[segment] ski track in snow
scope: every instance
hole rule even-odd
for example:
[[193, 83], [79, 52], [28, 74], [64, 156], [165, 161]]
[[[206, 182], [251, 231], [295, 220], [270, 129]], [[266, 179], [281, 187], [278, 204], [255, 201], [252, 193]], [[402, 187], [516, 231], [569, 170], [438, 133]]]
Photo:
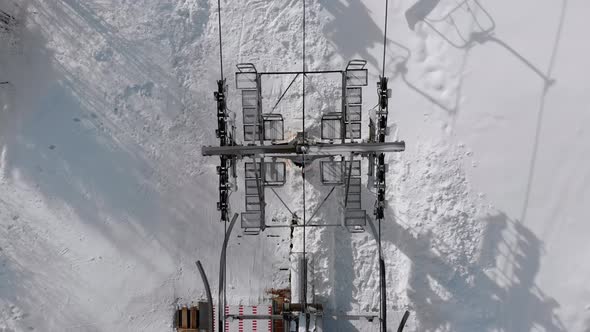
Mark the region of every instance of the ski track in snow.
[[[219, 73], [216, 0], [58, 1], [27, 0], [19, 2], [22, 23], [13, 46], [0, 50], [0, 79], [12, 82], [0, 89], [0, 330], [19, 331], [42, 328], [54, 331], [171, 331], [174, 306], [205, 298], [194, 261], [201, 258], [216, 294], [218, 263], [223, 226], [217, 222], [215, 160], [200, 157], [200, 145], [215, 145], [213, 92]], [[389, 157], [387, 220], [382, 223], [383, 249], [387, 267], [389, 328], [396, 325], [405, 309], [413, 312], [406, 331], [574, 331], [588, 329], [588, 291], [567, 303], [559, 303], [554, 293], [539, 286], [542, 257], [547, 254], [543, 241], [549, 241], [558, 227], [546, 220], [542, 237], [511, 212], [495, 205], [477, 176], [478, 167], [492, 162], [464, 130], [488, 133], [504, 121], [501, 112], [484, 115], [468, 127], [479, 106], [472, 106], [474, 90], [467, 86], [479, 48], [456, 49], [422, 22], [414, 32], [407, 29], [403, 13], [414, 1], [402, 0], [391, 4], [386, 76], [391, 77], [394, 109], [389, 122], [398, 125], [395, 134], [408, 143], [407, 152]], [[299, 70], [302, 64], [301, 1], [238, 0], [223, 6], [224, 73], [230, 88], [228, 107], [236, 113], [236, 127], [241, 128], [241, 103], [232, 72], [238, 62], [253, 62], [259, 70]], [[377, 312], [379, 308], [379, 277], [375, 238], [368, 226], [364, 234], [351, 234], [340, 228], [309, 228], [306, 237], [310, 266], [310, 288], [329, 313]], [[374, 90], [381, 64], [382, 4], [376, 2], [317, 0], [307, 2], [307, 69], [342, 68], [350, 58], [366, 58], [370, 72], [369, 86], [364, 89], [364, 110], [376, 105]], [[244, 237], [236, 230], [228, 250], [228, 297], [231, 305], [267, 302], [266, 289], [288, 287], [289, 274], [279, 269], [289, 267], [289, 230], [268, 230], [259, 237]], [[558, 219], [565, 196], [587, 197], [588, 174], [582, 164], [568, 163], [556, 177], [562, 199], [550, 203], [552, 218]], [[306, 79], [307, 110], [339, 111], [339, 80], [324, 76]], [[297, 79], [276, 110], [284, 115], [288, 138], [301, 131], [301, 83]], [[302, 217], [301, 176], [297, 167], [288, 164], [288, 185], [277, 190], [295, 212]], [[320, 185], [318, 170], [307, 170], [307, 217], [332, 188]], [[269, 77], [263, 84], [263, 107], [271, 108], [293, 77]], [[377, 331], [376, 323], [325, 320], [326, 331]], [[342, 212], [340, 187], [315, 219], [331, 221]], [[289, 221], [290, 216], [271, 192], [267, 194], [270, 214], [278, 221]], [[306, 131], [318, 135], [320, 112], [307, 111]], [[363, 186], [363, 207], [371, 215], [375, 195]], [[566, 160], [589, 152], [582, 143], [573, 146]], [[468, 35], [479, 27], [470, 17], [460, 23]], [[294, 231], [293, 252], [301, 251], [302, 229]], [[241, 190], [231, 196], [235, 211], [240, 211], [243, 204]], [[456, 38], [457, 27], [442, 23], [440, 32]], [[452, 8], [452, 1], [442, 1], [437, 16]], [[571, 190], [561, 183], [572, 183], [576, 177], [582, 181]], [[579, 126], [577, 134], [582, 142], [587, 132]], [[510, 103], [504, 95], [497, 103]]]

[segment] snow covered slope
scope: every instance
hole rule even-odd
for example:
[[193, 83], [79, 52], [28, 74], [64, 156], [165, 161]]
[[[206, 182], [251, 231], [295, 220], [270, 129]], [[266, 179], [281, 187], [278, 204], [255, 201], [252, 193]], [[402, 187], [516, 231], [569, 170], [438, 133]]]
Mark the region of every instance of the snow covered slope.
[[[209, 105], [213, 77], [206, 69], [208, 39], [203, 37], [209, 27], [210, 6], [206, 1], [168, 4], [155, 1], [140, 3], [94, 3], [73, 1], [57, 2], [30, 2], [26, 23], [22, 28], [22, 54], [15, 54], [3, 48], [1, 73], [11, 84], [2, 111], [1, 213], [2, 281], [0, 288], [0, 327], [20, 331], [32, 327], [50, 330], [102, 330], [106, 331], [165, 330], [171, 326], [174, 304], [202, 299], [204, 294], [194, 262], [201, 259], [212, 278], [218, 271], [219, 250], [223, 232], [215, 206], [215, 169], [200, 157], [200, 145], [215, 138], [208, 129], [213, 120]], [[244, 302], [262, 296], [277, 268], [272, 264], [282, 256], [255, 254], [268, 246], [277, 247], [272, 238], [242, 240], [240, 275], [243, 284], [233, 294]]]
[[[589, 30], [585, 18], [589, 8], [585, 1], [479, 1], [495, 23], [494, 39], [474, 43], [471, 48], [457, 49], [424, 24], [419, 24], [411, 34], [403, 24], [402, 14], [408, 8], [405, 1], [400, 6], [391, 36], [411, 50], [407, 78], [398, 79], [397, 98], [401, 105], [398, 118], [403, 135], [410, 143], [409, 150], [420, 146], [419, 141], [431, 140], [445, 142], [453, 151], [465, 151], [463, 168], [472, 191], [477, 194], [490, 206], [489, 215], [477, 221], [483, 229], [476, 263], [468, 266], [469, 272], [461, 277], [461, 264], [452, 263], [453, 273], [440, 275], [442, 262], [453, 256], [446, 253], [436, 255], [441, 264], [429, 264], [412, 259], [421, 279], [428, 279], [430, 287], [411, 287], [415, 293], [410, 299], [414, 305], [424, 304], [418, 310], [419, 330], [480, 331], [585, 331], [589, 329], [588, 286], [589, 268], [585, 258], [588, 248], [585, 236], [590, 230], [587, 221], [589, 214], [584, 207], [589, 195], [587, 182], [590, 156], [588, 131], [585, 127], [588, 119], [588, 46], [580, 32]], [[446, 38], [457, 40], [456, 28], [447, 20], [438, 28]], [[441, 1], [434, 16], [451, 8], [450, 2]], [[486, 25], [486, 16], [472, 4], [480, 25]], [[431, 105], [411, 101], [411, 92]], [[370, 4], [373, 13], [380, 13], [375, 3]], [[441, 131], [428, 130], [429, 126], [439, 126]], [[435, 246], [429, 249], [430, 254], [441, 249]], [[443, 214], [450, 210], [436, 208]], [[420, 118], [425, 125], [416, 126]], [[463, 249], [454, 253], [467, 254]], [[454, 16], [455, 23], [462, 18]], [[445, 161], [437, 158], [438, 165]]]
[[[216, 1], [0, 0], [0, 8], [22, 12], [17, 46], [0, 48], [0, 81], [10, 81], [0, 87], [0, 330], [15, 331], [41, 328], [51, 331], [170, 331], [174, 305], [204, 298], [194, 261], [201, 258], [211, 279], [216, 280], [223, 226], [217, 222], [215, 160], [200, 157], [200, 145], [215, 144], [213, 90], [219, 75]], [[590, 270], [586, 203], [590, 202], [589, 86], [590, 46], [584, 41], [590, 4], [582, 0], [479, 1], [495, 22], [494, 39], [481, 40], [468, 48], [455, 48], [444, 37], [459, 41], [450, 20], [440, 21], [441, 36], [422, 22], [410, 30], [404, 14], [415, 0], [390, 1], [387, 67], [393, 89], [391, 121], [397, 123], [399, 138], [407, 141], [407, 152], [390, 158], [388, 219], [384, 226], [384, 248], [388, 269], [388, 308], [392, 330], [401, 310], [413, 311], [408, 331], [590, 331]], [[233, 88], [233, 67], [238, 62], [254, 62], [260, 70], [301, 69], [301, 1], [240, 0], [223, 3], [225, 74]], [[367, 58], [371, 74], [364, 105], [367, 110], [377, 104], [374, 89], [381, 63], [384, 2], [364, 0], [307, 0], [307, 68], [342, 68], [350, 58]], [[315, 229], [307, 233], [308, 249], [313, 260], [312, 288], [331, 312], [362, 312], [378, 310], [378, 273], [375, 242], [370, 232], [352, 235], [340, 229]], [[267, 231], [257, 238], [234, 234], [229, 251], [229, 303], [257, 304], [268, 288], [286, 286], [289, 232]], [[330, 107], [336, 85], [328, 80], [309, 80], [306, 103], [308, 130], [317, 130], [319, 111]], [[278, 110], [289, 119], [299, 115], [301, 84], [296, 82]], [[291, 183], [281, 192], [296, 211], [301, 212], [301, 183], [294, 170], [289, 171]], [[376, 330], [376, 324], [326, 321], [328, 331]], [[290, 83], [290, 78], [268, 82], [265, 102], [272, 103]], [[314, 185], [318, 175], [310, 171], [309, 207], [311, 211], [327, 190]], [[455, 19], [468, 34], [479, 28], [467, 11]], [[442, 0], [432, 15], [443, 15], [456, 1]], [[240, 109], [239, 93], [230, 94], [229, 109]], [[327, 218], [340, 210], [334, 201], [320, 217]], [[279, 203], [272, 201], [270, 209], [287, 218]], [[372, 200], [367, 190], [363, 204], [370, 212]], [[485, 24], [482, 10], [474, 6], [473, 13]], [[239, 210], [241, 192], [231, 197]]]

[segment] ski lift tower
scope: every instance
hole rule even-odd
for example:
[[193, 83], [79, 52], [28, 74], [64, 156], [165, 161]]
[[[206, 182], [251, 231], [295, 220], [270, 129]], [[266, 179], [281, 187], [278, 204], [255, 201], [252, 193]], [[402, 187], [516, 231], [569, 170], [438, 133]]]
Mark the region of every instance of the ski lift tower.
[[[239, 63], [235, 75], [235, 88], [241, 95], [243, 142], [236, 140], [236, 125], [227, 108], [228, 87], [224, 78], [221, 23], [221, 6], [218, 0], [220, 60], [220, 77], [215, 94], [217, 106], [217, 124], [216, 135], [219, 140], [219, 146], [202, 146], [202, 156], [219, 157], [220, 163], [217, 167], [219, 197], [217, 208], [220, 212], [220, 219], [226, 227], [220, 262], [218, 309], [219, 314], [218, 329], [226, 325], [226, 319], [261, 319], [261, 315], [228, 315], [225, 301], [227, 241], [238, 218], [244, 234], [256, 236], [268, 228], [279, 227], [302, 228], [303, 256], [296, 261], [297, 269], [291, 275], [291, 286], [297, 294], [288, 305], [270, 315], [263, 315], [266, 319], [284, 321], [283, 327], [290, 331], [321, 331], [322, 304], [308, 302], [307, 288], [306, 227], [342, 227], [352, 233], [364, 232], [368, 222], [378, 245], [380, 285], [380, 310], [379, 315], [380, 331], [387, 331], [385, 265], [381, 248], [381, 222], [385, 217], [385, 200], [387, 168], [385, 154], [405, 151], [404, 141], [388, 141], [388, 100], [391, 96], [385, 71], [387, 35], [387, 15], [388, 1], [385, 2], [385, 17], [383, 71], [377, 84], [378, 110], [369, 119], [369, 134], [363, 139], [362, 120], [369, 112], [363, 109], [363, 88], [368, 85], [368, 72], [365, 60], [356, 59], [349, 61], [344, 69], [306, 70], [306, 31], [305, 26], [306, 0], [303, 1], [303, 65], [301, 71], [259, 71], [253, 63]], [[306, 131], [305, 79], [317, 75], [335, 75], [341, 83], [340, 111], [320, 111], [320, 134], [315, 136]], [[285, 140], [285, 120], [282, 114], [273, 112], [298, 76], [302, 81], [302, 126], [294, 138]], [[291, 211], [275, 189], [284, 186], [287, 181], [287, 163], [293, 164], [292, 171], [301, 173], [302, 181], [303, 213], [301, 217]], [[306, 170], [318, 167], [321, 183], [332, 188], [310, 217], [306, 217]], [[262, 102], [262, 85], [269, 76], [296, 75], [273, 109], [267, 109]], [[362, 204], [362, 159], [368, 159], [368, 184], [377, 191], [373, 214], [379, 225], [378, 231]], [[313, 218], [337, 187], [341, 188], [339, 199], [343, 208], [343, 214], [327, 217], [335, 219], [325, 223], [312, 222]], [[274, 211], [268, 211], [266, 191], [272, 191], [292, 214], [290, 224], [268, 223], [269, 217]], [[242, 162], [244, 171], [244, 209], [239, 214], [231, 212], [230, 193], [238, 189], [238, 165]], [[337, 319], [352, 319], [365, 318], [371, 322], [377, 315], [362, 315], [342, 316]], [[407, 310], [397, 331], [402, 331], [409, 314]], [[201, 274], [208, 290], [207, 278], [201, 268]], [[209, 307], [214, 307], [209, 294]]]
[[[235, 75], [236, 89], [241, 95], [241, 101], [244, 142], [236, 142], [235, 125], [231, 123], [226, 104], [227, 87], [224, 80], [218, 81], [218, 91], [216, 92], [219, 146], [204, 146], [201, 153], [205, 156], [218, 156], [221, 164], [217, 168], [219, 179], [219, 201], [217, 205], [222, 222], [229, 222], [230, 209], [229, 192], [238, 186], [230, 184], [230, 179], [237, 181], [237, 164], [244, 162], [244, 209], [241, 213], [240, 225], [246, 235], [257, 235], [268, 228], [285, 226], [269, 223], [266, 199], [267, 190], [283, 186], [286, 182], [286, 162], [290, 161], [301, 169], [302, 174], [311, 167], [319, 167], [320, 178], [323, 185], [343, 188], [343, 196], [339, 198], [344, 206], [344, 212], [340, 219], [321, 225], [310, 223], [311, 217], [307, 220], [300, 218], [294, 214], [292, 224], [288, 227], [345, 227], [350, 233], [364, 232], [369, 218], [361, 203], [361, 159], [368, 159], [368, 180], [378, 192], [373, 214], [376, 220], [384, 219], [386, 162], [385, 154], [405, 151], [404, 141], [385, 141], [389, 132], [387, 120], [388, 101], [391, 92], [387, 87], [387, 78], [380, 78], [378, 85], [379, 109], [374, 118], [369, 121], [369, 136], [363, 140], [362, 120], [365, 115], [363, 109], [363, 88], [368, 85], [368, 73], [365, 60], [350, 60], [344, 69], [334, 70], [261, 72], [251, 63], [239, 63]], [[319, 137], [310, 137], [303, 126], [294, 139], [285, 142], [285, 120], [281, 114], [273, 113], [273, 109], [264, 109], [262, 102], [262, 83], [268, 75], [276, 76], [287, 75], [305, 76], [316, 75], [338, 75], [341, 82], [341, 107], [339, 112], [328, 112], [321, 114], [321, 133]], [[304, 271], [301, 283], [305, 289], [307, 274], [304, 260]], [[308, 305], [306, 297], [307, 292], [303, 289], [302, 307]]]
[[[384, 154], [405, 151], [404, 141], [385, 142], [385, 137], [388, 132], [387, 121], [387, 100], [390, 95], [385, 77], [380, 81], [378, 90], [380, 101], [377, 124], [371, 119], [369, 138], [362, 141], [362, 88], [367, 85], [366, 60], [351, 60], [344, 70], [337, 70], [269, 72], [259, 72], [252, 63], [237, 64], [236, 89], [241, 91], [244, 144], [236, 144], [234, 130], [228, 130], [228, 115], [225, 106], [225, 84], [220, 83], [216, 95], [218, 102], [218, 126], [217, 135], [220, 141], [220, 146], [204, 146], [201, 153], [205, 156], [219, 156], [222, 164], [217, 168], [220, 180], [218, 209], [221, 214], [221, 220], [228, 221], [229, 209], [228, 195], [230, 173], [233, 178], [237, 177], [236, 164], [244, 160], [245, 211], [241, 212], [241, 226], [247, 234], [256, 235], [273, 225], [268, 225], [265, 197], [265, 190], [270, 187], [283, 186], [286, 181], [286, 160], [290, 160], [304, 171], [318, 159], [322, 184], [345, 187], [344, 203], [345, 215], [341, 224], [352, 232], [364, 231], [367, 216], [361, 205], [361, 158], [369, 159], [369, 174], [380, 192], [378, 204], [374, 212], [377, 219], [383, 219], [385, 163]], [[342, 76], [342, 111], [321, 114], [321, 137], [310, 137], [303, 129], [292, 141], [277, 143], [285, 138], [284, 120], [282, 115], [263, 109], [261, 99], [261, 84], [266, 75], [295, 75], [307, 75], [338, 74]], [[298, 226], [303, 226], [304, 221], [300, 220]]]

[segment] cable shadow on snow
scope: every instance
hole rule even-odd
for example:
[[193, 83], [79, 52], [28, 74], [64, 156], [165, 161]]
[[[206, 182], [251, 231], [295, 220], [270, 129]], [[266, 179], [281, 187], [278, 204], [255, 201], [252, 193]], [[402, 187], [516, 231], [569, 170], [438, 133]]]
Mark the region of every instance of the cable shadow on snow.
[[[63, 36], [69, 36], [68, 42], [83, 48], [85, 43], [77, 39], [79, 35], [72, 34], [66, 27], [84, 31], [89, 29], [103, 38], [106, 44], [117, 55], [121, 55], [126, 67], [121, 66], [117, 68], [126, 77], [149, 79], [159, 82], [166, 82], [171, 80], [171, 74], [152, 57], [147, 47], [149, 43], [139, 43], [124, 38], [125, 34], [97, 14], [85, 1], [73, 0], [61, 0], [60, 2], [44, 6], [39, 6], [50, 19], [59, 19], [61, 24], [55, 28], [61, 31]], [[175, 52], [181, 51], [183, 44], [193, 41], [203, 34], [207, 18], [203, 17], [199, 24], [189, 36], [184, 36], [184, 31], [178, 31], [186, 39], [177, 44], [172, 40], [168, 40], [172, 45]], [[108, 49], [103, 52], [94, 54], [98, 61], [105, 57], [110, 59], [113, 55]], [[164, 24], [163, 15], [154, 17], [153, 24]], [[166, 36], [159, 36], [163, 40]]]
[[[151, 42], [142, 40], [126, 40], [121, 33], [98, 15], [93, 9], [82, 1], [68, 0], [57, 4], [38, 7], [41, 20], [48, 30], [57, 32], [56, 39], [62, 39], [75, 47], [77, 35], [70, 32], [79, 30], [86, 31], [105, 39], [113, 54], [104, 59], [100, 54], [85, 54], [90, 64], [103, 62], [107, 60], [112, 64], [112, 70], [123, 79], [138, 82], [134, 85], [120, 86], [120, 82], [112, 82], [111, 77], [99, 71], [92, 72], [91, 76], [87, 77], [56, 61], [55, 68], [63, 78], [62, 83], [65, 89], [78, 104], [82, 114], [106, 136], [113, 136], [112, 143], [123, 155], [127, 155], [139, 165], [132, 169], [139, 170], [141, 176], [154, 177], [158, 171], [152, 164], [161, 164], [147, 158], [151, 153], [134, 141], [142, 139], [132, 137], [136, 130], [133, 126], [154, 126], [154, 119], [138, 117], [146, 111], [173, 117], [176, 108], [181, 107], [185, 103], [174, 93], [182, 89], [177, 86], [177, 78], [144, 51]], [[192, 197], [174, 197], [175, 208], [166, 213], [181, 219], [192, 219], [191, 212], [195, 200], [201, 200], [200, 196]], [[118, 95], [106, 95], [113, 85], [119, 85], [121, 90]], [[195, 30], [196, 35], [191, 37], [199, 36], [203, 31], [202, 25]], [[135, 97], [136, 106], [123, 100]], [[157, 131], [150, 135], [171, 135], [168, 131], [161, 133]], [[162, 99], [166, 100], [165, 105], [151, 103]], [[182, 230], [171, 229], [167, 231], [182, 234]], [[52, 24], [57, 17], [62, 21], [58, 24]], [[160, 17], [155, 20], [157, 24], [164, 24], [159, 21]], [[117, 56], [121, 56], [123, 60], [119, 63]], [[165, 111], [159, 112], [158, 105]], [[165, 6], [164, 11], [171, 10]], [[176, 45], [175, 50], [180, 51]]]
[[[190, 140], [197, 143], [210, 138], [204, 132], [191, 130], [202, 122], [210, 120], [210, 113], [195, 111], [206, 108], [204, 100], [209, 100], [209, 93], [201, 89], [203, 69], [191, 62], [195, 58], [205, 58], [202, 49], [208, 20], [209, 4], [207, 0], [198, 0], [190, 5], [176, 4], [154, 4], [140, 9], [158, 14], [146, 22], [142, 20], [131, 26], [116, 19], [137, 11], [140, 4], [128, 3], [119, 4], [116, 10], [123, 12], [114, 17], [105, 16], [104, 12], [113, 8], [76, 0], [65, 0], [58, 2], [42, 3], [38, 5], [39, 21], [56, 40], [79, 52], [65, 52], [79, 62], [72, 66], [67, 60], [57, 62], [70, 79], [65, 82], [89, 110], [101, 116], [101, 121], [114, 131], [132, 136], [137, 133], [164, 137], [160, 143], [178, 143], [181, 135], [191, 135]], [[191, 145], [177, 144], [178, 154], [167, 153], [171, 164], [180, 159], [187, 164], [202, 166], [205, 162]], [[190, 175], [201, 175], [205, 172], [197, 166]], [[137, 141], [146, 141], [145, 137], [133, 137]], [[163, 151], [171, 151], [166, 146]], [[129, 123], [133, 126], [123, 126]], [[187, 161], [189, 156], [194, 158]]]
[[[546, 107], [547, 98], [550, 86], [545, 83], [541, 94], [536, 124], [534, 140], [526, 185], [526, 190], [523, 204], [523, 208], [521, 212], [520, 219], [525, 224], [527, 220], [527, 214], [529, 206], [529, 201], [535, 174], [535, 171], [542, 130], [542, 126]], [[556, 63], [561, 39], [567, 12], [568, 0], [562, 0], [559, 22], [548, 68], [545, 76], [551, 77], [553, 73]]]
[[[557, 302], [543, 293], [534, 283], [540, 266], [541, 242], [532, 232], [520, 223], [512, 221], [503, 212], [486, 217], [480, 221], [486, 225], [477, 264], [470, 264], [466, 261], [460, 264], [468, 270], [460, 272], [457, 267], [447, 261], [446, 256], [438, 253], [446, 251], [435, 241], [435, 234], [428, 232], [415, 234], [396, 221], [391, 219], [382, 224], [384, 236], [383, 240], [392, 244], [413, 262], [409, 280], [408, 296], [422, 331], [530, 331], [534, 328], [541, 327], [548, 331], [566, 331], [555, 312], [559, 306]], [[389, 215], [394, 215], [393, 209], [389, 209]], [[397, 215], [392, 218], [400, 220]]]
[[[164, 117], [172, 117], [177, 112], [173, 110], [181, 105], [180, 96], [176, 95], [179, 89], [178, 75], [184, 78], [188, 73], [175, 73], [174, 71], [181, 61], [178, 56], [173, 58], [173, 68], [168, 68], [158, 57], [164, 55], [162, 44], [171, 47], [174, 54], [182, 53], [186, 46], [198, 39], [203, 34], [207, 19], [200, 16], [209, 8], [202, 8], [195, 16], [204, 22], [190, 23], [185, 22], [183, 15], [167, 7], [157, 8], [163, 11], [149, 22], [147, 27], [138, 25], [137, 29], [150, 28], [144, 40], [136, 37], [126, 29], [117, 28], [105, 20], [89, 5], [83, 1], [75, 0], [61, 0], [60, 2], [40, 3], [36, 6], [40, 23], [60, 41], [80, 51], [77, 55], [81, 65], [100, 67], [101, 63], [111, 65], [112, 73], [95, 71], [92, 77], [86, 77], [101, 95], [101, 99], [87, 98], [112, 102], [113, 96], [106, 96], [105, 91], [128, 80], [133, 83], [128, 86], [134, 90], [142, 85], [151, 86], [157, 84], [166, 99], [170, 100], [165, 112], [157, 113]], [[166, 29], [172, 29], [176, 34], [172, 36], [161, 33], [152, 33], [154, 27], [159, 28], [166, 25]], [[92, 39], [94, 45], [89, 46], [85, 39]], [[112, 81], [113, 75], [122, 81]], [[101, 111], [105, 111], [104, 105], [98, 105]], [[82, 30], [82, 34], [74, 33]]]

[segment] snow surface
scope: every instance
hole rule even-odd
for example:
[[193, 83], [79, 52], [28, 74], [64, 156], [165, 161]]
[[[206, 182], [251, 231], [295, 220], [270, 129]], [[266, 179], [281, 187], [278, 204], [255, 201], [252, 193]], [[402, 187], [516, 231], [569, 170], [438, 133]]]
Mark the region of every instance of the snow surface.
[[[217, 222], [215, 160], [201, 157], [200, 146], [216, 144], [213, 91], [219, 74], [216, 1], [0, 0], [0, 9], [17, 11], [22, 22], [15, 39], [0, 38], [0, 81], [11, 81], [0, 88], [0, 330], [97, 331], [171, 331], [174, 306], [205, 298], [194, 260], [201, 259], [215, 289], [223, 225]], [[391, 330], [406, 308], [413, 314], [407, 331], [590, 331], [590, 244], [587, 206], [590, 201], [590, 98], [590, 44], [586, 42], [590, 4], [582, 0], [479, 1], [495, 22], [495, 38], [458, 50], [422, 22], [410, 31], [404, 14], [414, 0], [390, 1], [387, 68], [393, 91], [391, 121], [397, 123], [397, 136], [407, 142], [407, 152], [389, 157], [388, 219], [382, 226], [387, 267], [389, 325]], [[301, 69], [301, 1], [222, 0], [225, 74], [232, 88], [235, 63], [254, 62], [259, 70]], [[307, 68], [342, 68], [352, 57], [369, 60], [370, 80], [364, 91], [366, 110], [376, 105], [375, 86], [381, 63], [384, 2], [364, 0], [307, 0]], [[371, 233], [355, 234], [332, 228], [309, 230], [306, 239], [311, 262], [310, 287], [331, 313], [378, 311], [378, 266], [375, 240]], [[231, 305], [267, 302], [266, 289], [288, 286], [290, 231], [269, 229], [256, 238], [234, 232], [228, 252], [228, 299]], [[310, 78], [306, 87], [307, 131], [317, 132], [320, 110], [338, 110], [338, 80]], [[297, 80], [277, 110], [285, 116], [289, 137], [300, 131], [301, 83]], [[288, 167], [289, 183], [279, 192], [300, 216], [302, 181], [296, 167]], [[317, 170], [308, 170], [308, 214], [330, 189], [319, 185]], [[264, 83], [264, 105], [272, 105], [292, 79], [275, 77]], [[327, 331], [376, 331], [376, 324], [326, 320]], [[342, 213], [337, 200], [329, 200], [318, 218], [328, 220]], [[280, 223], [290, 218], [280, 203], [272, 197], [269, 209]], [[469, 15], [456, 19], [468, 33], [479, 28]], [[230, 88], [229, 108], [239, 113], [240, 93]], [[448, 38], [457, 38], [455, 28], [444, 20], [438, 28]], [[432, 15], [443, 15], [456, 1], [442, 0]], [[242, 190], [231, 196], [236, 212], [243, 207]], [[373, 200], [368, 190], [364, 192], [363, 207], [370, 211]], [[294, 233], [294, 252], [301, 251], [301, 232]], [[483, 21], [483, 12], [474, 7], [474, 14]]]

